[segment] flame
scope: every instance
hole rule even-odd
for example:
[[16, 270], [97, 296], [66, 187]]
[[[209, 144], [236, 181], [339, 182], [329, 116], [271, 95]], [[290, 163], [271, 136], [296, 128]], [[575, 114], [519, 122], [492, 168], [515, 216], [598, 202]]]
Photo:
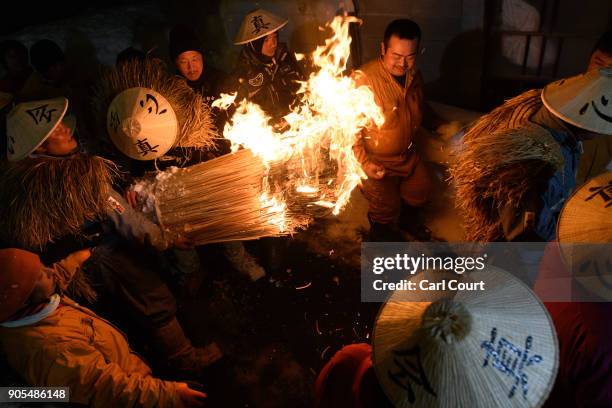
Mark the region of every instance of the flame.
[[[243, 147], [249, 149], [264, 162], [269, 170], [271, 162], [284, 162], [287, 174], [283, 182], [284, 193], [272, 193], [272, 183], [264, 179], [267, 191], [262, 201], [269, 205], [269, 199], [276, 200], [274, 204], [287, 206], [295, 192], [309, 200], [310, 204], [331, 209], [336, 216], [348, 201], [352, 191], [366, 176], [351, 149], [360, 133], [367, 126], [382, 126], [384, 118], [371, 90], [365, 86], [357, 87], [352, 77], [344, 75], [350, 51], [351, 38], [349, 34], [349, 23], [362, 21], [354, 17], [338, 16], [328, 23], [332, 35], [310, 55], [315, 70], [306, 81], [301, 82], [298, 101], [292, 111], [283, 118], [282, 130], [270, 124], [270, 117], [257, 105], [245, 100], [239, 102], [235, 112], [224, 128], [224, 137], [231, 141], [233, 150]], [[226, 109], [233, 103], [236, 95], [225, 94], [212, 105]], [[304, 55], [295, 55], [299, 59], [303, 59]]]

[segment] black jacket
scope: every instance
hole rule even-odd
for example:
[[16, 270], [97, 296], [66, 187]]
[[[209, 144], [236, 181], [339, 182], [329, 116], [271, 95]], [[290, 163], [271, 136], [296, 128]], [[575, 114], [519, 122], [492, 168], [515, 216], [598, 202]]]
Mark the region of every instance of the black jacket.
[[229, 91], [238, 91], [236, 102], [246, 99], [261, 106], [264, 111], [277, 120], [287, 114], [290, 106], [296, 100], [296, 93], [300, 86], [296, 81], [303, 79], [303, 75], [293, 54], [288, 51], [285, 43], [279, 43], [275, 55], [268, 60], [256, 54], [248, 45], [243, 47], [236, 67], [230, 79]]

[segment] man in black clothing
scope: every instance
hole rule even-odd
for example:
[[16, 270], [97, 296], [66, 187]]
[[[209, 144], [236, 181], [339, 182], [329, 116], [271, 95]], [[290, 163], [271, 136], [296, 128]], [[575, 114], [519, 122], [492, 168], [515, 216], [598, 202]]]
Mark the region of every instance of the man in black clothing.
[[303, 75], [293, 54], [287, 48], [286, 43], [278, 43], [278, 31], [286, 25], [288, 21], [265, 10], [259, 9], [248, 14], [245, 18], [234, 42], [237, 45], [244, 45], [235, 69], [231, 77], [230, 89], [238, 92], [236, 102], [246, 99], [257, 104], [276, 121], [280, 119], [289, 112], [291, 106], [295, 101], [297, 92], [300, 86], [298, 81], [303, 79]]

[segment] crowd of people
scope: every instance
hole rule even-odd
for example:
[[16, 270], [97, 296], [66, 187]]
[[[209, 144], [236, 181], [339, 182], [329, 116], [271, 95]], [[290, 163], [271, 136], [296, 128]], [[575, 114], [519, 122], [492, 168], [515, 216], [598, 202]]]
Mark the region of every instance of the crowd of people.
[[[70, 386], [70, 401], [93, 406], [204, 406], [207, 397], [198, 379], [224, 354], [216, 343], [194, 347], [177, 318], [177, 290], [194, 290], [201, 265], [198, 253], [189, 239], [179, 234], [169, 234], [137, 210], [137, 200], [129, 184], [148, 172], [193, 165], [229, 153], [229, 142], [223, 138], [223, 129], [232, 114], [211, 105], [223, 93], [237, 92], [237, 102], [245, 98], [261, 106], [275, 124], [280, 124], [295, 102], [300, 80], [306, 78], [306, 70], [277, 35], [289, 21], [261, 8], [246, 15], [234, 43], [242, 47], [235, 70], [229, 75], [208, 66], [200, 40], [190, 27], [177, 25], [169, 32], [169, 54], [173, 68], [131, 46], [118, 55], [115, 67], [100, 76], [102, 84], [77, 83], [60, 46], [44, 38], [27, 48], [18, 41], [4, 41], [0, 46], [0, 62], [6, 74], [0, 81], [0, 115], [3, 169], [0, 178], [0, 353], [27, 384], [35, 386]], [[466, 128], [463, 140], [466, 147], [449, 169], [465, 216], [468, 241], [554, 241], [560, 208], [576, 188], [576, 174], [586, 179], [605, 171], [611, 157], [612, 120], [586, 112], [590, 102], [580, 92], [594, 85], [604, 107], [612, 89], [612, 39], [609, 31], [597, 44], [586, 74], [578, 82], [566, 79], [518, 96]], [[446, 123], [426, 102], [417, 61], [422, 48], [420, 27], [412, 20], [400, 19], [390, 22], [381, 39], [380, 56], [350, 73], [357, 84], [369, 87], [385, 118], [383, 127], [365, 129], [352, 148], [367, 177], [360, 187], [369, 204], [367, 241], [403, 241], [407, 235], [425, 243], [433, 239], [421, 212], [432, 197], [433, 184], [416, 139], [421, 126], [434, 131]], [[340, 400], [352, 406], [382, 406], [389, 403], [373, 377], [370, 346], [354, 344], [334, 357], [317, 379], [317, 404], [332, 407]], [[599, 335], [589, 346], [562, 357], [557, 392], [564, 392], [564, 401], [579, 406], [586, 400], [605, 407], [612, 401], [612, 372], [600, 366], [595, 377], [571, 369], [576, 360], [611, 358], [605, 337]], [[98, 301], [110, 299], [148, 339], [175, 377], [196, 380], [190, 383], [161, 380], [131, 347], [125, 334], [95, 312]], [[230, 265], [253, 280], [261, 279], [274, 262], [264, 268], [242, 243], [230, 242], [221, 245]], [[569, 313], [566, 309], [582, 305], [550, 305], [562, 352], [574, 339], [565, 319], [579, 319], [583, 312]], [[534, 158], [533, 150], [520, 156], [525, 147], [539, 148], [527, 139], [544, 144], [551, 157]], [[568, 92], [585, 106], [577, 113], [566, 110]], [[269, 240], [263, 248], [277, 254], [284, 241]], [[502, 151], [516, 159], [511, 163], [489, 157]], [[600, 321], [589, 320], [582, 325], [601, 325]], [[593, 386], [602, 391], [593, 400]], [[142, 128], [152, 129], [143, 140]], [[367, 391], [367, 401], [358, 396]], [[584, 153], [582, 140], [588, 140]]]

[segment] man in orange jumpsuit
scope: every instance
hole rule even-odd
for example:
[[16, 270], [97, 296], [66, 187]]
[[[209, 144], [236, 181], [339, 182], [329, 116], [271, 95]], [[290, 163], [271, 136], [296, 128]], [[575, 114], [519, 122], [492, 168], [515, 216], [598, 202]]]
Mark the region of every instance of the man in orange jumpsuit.
[[379, 129], [369, 129], [363, 132], [353, 149], [368, 178], [363, 181], [362, 191], [369, 202], [368, 217], [371, 225], [370, 240], [377, 241], [404, 241], [403, 237], [397, 228], [397, 224], [418, 240], [426, 241], [431, 238], [431, 233], [422, 223], [419, 216], [420, 209], [427, 203], [432, 185], [424, 165], [415, 149], [414, 137], [424, 118], [423, 79], [415, 64], [416, 58], [419, 52], [421, 30], [415, 22], [405, 19], [391, 21], [385, 31], [384, 40], [381, 44], [381, 57], [365, 64], [355, 72], [355, 79], [358, 85], [367, 85], [373, 91], [376, 102], [381, 108], [385, 118], [385, 124]]

